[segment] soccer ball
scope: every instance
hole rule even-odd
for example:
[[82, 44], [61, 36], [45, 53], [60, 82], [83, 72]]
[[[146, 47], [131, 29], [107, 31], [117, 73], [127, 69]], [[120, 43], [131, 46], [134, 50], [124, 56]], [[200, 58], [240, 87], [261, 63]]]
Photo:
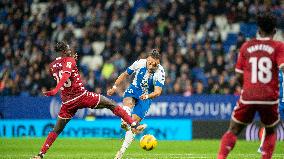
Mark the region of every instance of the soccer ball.
[[147, 151], [149, 151], [153, 149], [157, 146], [157, 141], [155, 137], [153, 135], [147, 134], [148, 135], [144, 135], [140, 140], [140, 147]]

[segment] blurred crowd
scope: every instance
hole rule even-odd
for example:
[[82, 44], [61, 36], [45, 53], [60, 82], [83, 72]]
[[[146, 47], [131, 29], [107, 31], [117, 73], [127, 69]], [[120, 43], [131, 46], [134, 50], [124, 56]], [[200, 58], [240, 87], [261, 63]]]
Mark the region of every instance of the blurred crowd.
[[[226, 36], [219, 24], [225, 20], [215, 21], [219, 18], [226, 20], [223, 26], [229, 28], [241, 23], [255, 23], [256, 16], [259, 12], [272, 11], [278, 16], [278, 29], [283, 39], [284, 17], [284, 8], [281, 0], [265, 0], [261, 1], [255, 0], [172, 0], [95, 0], [73, 1], [61, 0], [47, 1], [35, 0], [19, 1], [1, 0], [0, 6], [0, 95], [41, 96], [41, 90], [53, 88], [57, 84], [49, 74], [48, 64], [57, 56], [52, 49], [56, 42], [66, 40], [79, 55], [78, 65], [87, 90], [105, 93], [107, 88], [111, 87], [117, 76], [136, 60], [145, 57], [147, 52], [154, 48], [158, 49], [162, 56], [161, 62], [166, 72], [166, 83], [163, 94], [177, 94], [188, 96], [195, 94], [239, 94], [241, 89], [234, 76], [234, 69], [239, 47], [249, 37], [237, 32], [237, 38], [234, 44], [227, 50], [223, 49]], [[122, 95], [123, 91], [127, 86], [127, 82], [121, 86], [117, 94]]]

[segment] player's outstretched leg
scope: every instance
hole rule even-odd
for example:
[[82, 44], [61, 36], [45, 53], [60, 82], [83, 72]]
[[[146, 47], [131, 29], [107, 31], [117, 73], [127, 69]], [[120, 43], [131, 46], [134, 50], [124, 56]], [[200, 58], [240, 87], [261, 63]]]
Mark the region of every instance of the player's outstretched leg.
[[133, 120], [123, 108], [119, 106], [112, 100], [102, 95], [100, 95], [100, 102], [96, 108], [100, 109], [101, 108], [106, 108], [111, 110], [115, 115], [120, 117], [121, 118], [131, 126], [131, 128], [132, 132], [137, 134], [142, 132], [147, 126], [146, 124], [141, 124], [141, 125]]
[[46, 140], [42, 146], [42, 147], [38, 155], [34, 156], [33, 159], [42, 159], [48, 150], [52, 145], [53, 143], [56, 139], [58, 135], [62, 132], [66, 125], [70, 120], [71, 119], [64, 119], [58, 118], [57, 122], [53, 130], [53, 131], [50, 132], [47, 137]]
[[231, 150], [233, 149], [237, 140], [237, 136], [242, 130], [245, 126], [245, 125], [237, 123], [231, 120], [229, 129], [222, 137], [220, 146], [218, 156], [217, 158], [220, 159], [226, 159]]

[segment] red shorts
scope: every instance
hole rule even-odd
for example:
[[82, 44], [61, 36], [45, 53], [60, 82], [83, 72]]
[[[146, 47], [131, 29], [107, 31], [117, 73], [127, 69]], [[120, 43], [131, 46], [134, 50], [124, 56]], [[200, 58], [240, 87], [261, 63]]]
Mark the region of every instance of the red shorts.
[[256, 112], [258, 112], [262, 123], [267, 127], [271, 127], [275, 125], [279, 122], [280, 118], [279, 117], [278, 104], [271, 105], [267, 105], [249, 104], [244, 104], [239, 101], [238, 101], [236, 106], [232, 114], [232, 120], [238, 123], [244, 124], [248, 124], [252, 122]]
[[99, 104], [100, 100], [100, 95], [95, 93], [86, 91], [86, 92], [79, 96], [75, 99], [68, 102], [62, 103], [60, 111], [58, 115], [59, 118], [65, 119], [69, 119], [73, 117], [77, 111], [78, 109], [87, 108], [94, 108]]

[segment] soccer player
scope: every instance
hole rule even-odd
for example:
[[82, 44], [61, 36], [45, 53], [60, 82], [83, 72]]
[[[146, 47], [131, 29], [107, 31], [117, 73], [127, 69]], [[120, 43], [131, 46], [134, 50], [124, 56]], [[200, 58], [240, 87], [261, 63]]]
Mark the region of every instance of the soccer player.
[[[111, 96], [115, 91], [122, 81], [126, 80], [127, 76], [131, 75], [131, 74], [135, 73], [134, 79], [132, 83], [126, 90], [124, 94], [123, 101], [123, 107], [130, 115], [132, 111], [132, 117], [136, 122], [140, 122], [145, 116], [151, 104], [152, 99], [157, 97], [161, 95], [162, 91], [162, 87], [164, 86], [165, 77], [165, 73], [163, 68], [160, 64], [160, 53], [155, 49], [148, 54], [148, 57], [145, 59], [141, 59], [136, 61], [124, 72], [118, 77], [113, 86], [110, 90], [106, 93]], [[134, 139], [136, 134], [126, 128], [125, 122], [122, 121], [122, 128], [126, 129], [125, 139], [120, 150], [116, 153], [115, 159], [121, 159], [124, 153]]]
[[[279, 84], [280, 88], [279, 93], [279, 106], [280, 118], [283, 119], [284, 119], [284, 93], [283, 95], [284, 91], [283, 93], [284, 89], [283, 91], [284, 87], [284, 83], [283, 76], [284, 74], [281, 69], [279, 72]], [[262, 153], [263, 145], [265, 137], [266, 131], [265, 133], [265, 129], [264, 128], [261, 138], [261, 143], [259, 149], [258, 147], [258, 152], [261, 153]]]
[[276, 31], [276, 18], [270, 13], [265, 13], [257, 16], [258, 30], [260, 37], [246, 42], [241, 46], [236, 66], [236, 71], [241, 83], [243, 82], [242, 92], [235, 108], [232, 114], [232, 119], [228, 130], [222, 137], [218, 155], [218, 159], [225, 159], [234, 147], [237, 139], [237, 136], [247, 124], [251, 123], [256, 112], [259, 113], [261, 121], [265, 126], [266, 133], [263, 146], [262, 159], [269, 159], [272, 157], [275, 146], [276, 140], [275, 127], [279, 121], [278, 102], [278, 94], [279, 90], [278, 85], [278, 70], [284, 66], [284, 45], [280, 42], [272, 39]]
[[73, 54], [68, 44], [64, 42], [58, 42], [55, 47], [56, 52], [60, 53], [61, 57], [56, 58], [50, 65], [50, 71], [52, 75], [57, 82], [57, 86], [53, 90], [44, 92], [42, 93], [46, 96], [52, 96], [56, 94], [61, 89], [61, 95], [62, 103], [61, 107], [56, 124], [52, 131], [48, 134], [47, 138], [42, 147], [38, 155], [33, 157], [33, 159], [39, 159], [43, 158], [47, 151], [51, 146], [58, 136], [63, 130], [66, 125], [76, 113], [78, 109], [85, 108], [101, 109], [104, 108], [110, 109], [114, 114], [120, 117], [129, 124], [133, 133], [139, 133], [145, 129], [147, 125], [141, 125], [133, 120], [122, 107], [118, 106], [115, 102], [107, 98], [102, 95], [87, 91], [84, 87], [78, 70], [76, 64], [77, 54]]

